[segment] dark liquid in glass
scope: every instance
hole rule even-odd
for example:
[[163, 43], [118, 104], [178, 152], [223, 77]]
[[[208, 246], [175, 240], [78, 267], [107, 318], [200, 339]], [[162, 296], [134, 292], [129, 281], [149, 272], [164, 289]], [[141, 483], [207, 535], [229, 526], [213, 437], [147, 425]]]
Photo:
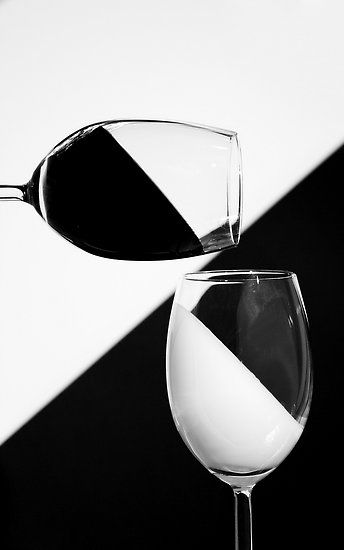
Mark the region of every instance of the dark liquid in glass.
[[77, 246], [91, 253], [108, 258], [139, 260], [152, 260], [173, 259], [199, 255], [206, 252], [196, 234], [174, 206], [145, 172], [104, 127], [96, 126], [82, 130], [55, 148], [42, 162], [35, 171], [29, 185], [29, 200], [48, 223], [63, 236]]

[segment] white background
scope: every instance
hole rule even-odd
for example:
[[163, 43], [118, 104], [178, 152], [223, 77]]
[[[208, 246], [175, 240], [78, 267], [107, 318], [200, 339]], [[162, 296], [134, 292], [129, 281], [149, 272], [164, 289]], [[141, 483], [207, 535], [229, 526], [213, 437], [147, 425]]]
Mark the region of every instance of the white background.
[[[238, 131], [242, 146], [244, 163], [244, 230], [343, 142], [344, 133], [343, 78], [343, 27], [344, 7], [342, 0], [144, 0], [0, 0], [0, 183], [23, 183], [28, 181], [36, 165], [55, 144], [71, 132], [89, 123], [110, 118], [162, 118], [183, 120], [225, 127]], [[103, 260], [78, 250], [51, 231], [30, 207], [21, 203], [1, 202], [0, 211], [0, 442], [4, 440], [120, 339], [172, 292], [181, 273], [203, 266], [210, 257], [171, 262], [144, 263]], [[334, 182], [324, 182], [324, 192], [333, 192]]]

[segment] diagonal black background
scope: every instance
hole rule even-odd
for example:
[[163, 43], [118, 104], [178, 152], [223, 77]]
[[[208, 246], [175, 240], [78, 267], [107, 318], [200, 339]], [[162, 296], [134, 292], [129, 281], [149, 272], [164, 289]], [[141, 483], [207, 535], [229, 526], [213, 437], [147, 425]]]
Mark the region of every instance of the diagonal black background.
[[[201, 543], [234, 549], [233, 501], [230, 488], [209, 474], [192, 456], [179, 438], [170, 415], [165, 386], [165, 346], [171, 299], [159, 308], [0, 448], [0, 549], [5, 550], [93, 550], [149, 547], [153, 548], [198, 547]], [[339, 352], [342, 336], [340, 321], [343, 305], [343, 281], [341, 267], [341, 223], [343, 214], [339, 191], [343, 170], [343, 147], [333, 155], [244, 233], [238, 250], [224, 252], [207, 266], [212, 269], [233, 268], [285, 268], [295, 271], [298, 275], [310, 322], [315, 373], [315, 393], [309, 422], [299, 443], [283, 464], [255, 488], [253, 498], [255, 550], [309, 549], [317, 543], [326, 548], [336, 548], [340, 539], [341, 517], [336, 501], [341, 464], [339, 448], [342, 430], [341, 392], [343, 380]]]

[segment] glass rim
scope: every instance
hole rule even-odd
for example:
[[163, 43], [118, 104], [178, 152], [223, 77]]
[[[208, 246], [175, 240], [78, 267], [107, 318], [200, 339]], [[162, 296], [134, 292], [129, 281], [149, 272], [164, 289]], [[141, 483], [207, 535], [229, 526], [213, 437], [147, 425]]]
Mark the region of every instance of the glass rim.
[[248, 281], [256, 280], [258, 282], [266, 280], [292, 279], [297, 277], [295, 273], [289, 270], [281, 269], [238, 269], [236, 270], [206, 270], [186, 273], [183, 278], [186, 280], [215, 284], [219, 283], [228, 284], [233, 284], [244, 283]]

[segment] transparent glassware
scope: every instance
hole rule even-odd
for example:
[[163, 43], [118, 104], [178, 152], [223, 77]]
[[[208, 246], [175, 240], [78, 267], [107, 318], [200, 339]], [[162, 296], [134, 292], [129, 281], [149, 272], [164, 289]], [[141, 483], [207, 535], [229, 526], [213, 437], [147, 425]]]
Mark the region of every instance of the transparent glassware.
[[247, 271], [212, 271], [186, 274], [176, 292], [170, 318], [167, 347], [167, 384], [170, 406], [177, 429], [188, 448], [207, 470], [232, 487], [235, 497], [236, 550], [252, 550], [251, 492], [256, 483], [274, 470], [290, 452], [300, 438], [308, 416], [312, 391], [312, 371], [307, 318], [296, 275], [287, 271]]
[[75, 132], [54, 147], [40, 163], [26, 185], [0, 186], [0, 200], [21, 200], [31, 204], [47, 223], [64, 238], [88, 252], [103, 257], [134, 260], [158, 260], [188, 257], [219, 251], [237, 245], [240, 237], [242, 196], [241, 157], [236, 132], [194, 124], [159, 120], [112, 120], [89, 125]]

